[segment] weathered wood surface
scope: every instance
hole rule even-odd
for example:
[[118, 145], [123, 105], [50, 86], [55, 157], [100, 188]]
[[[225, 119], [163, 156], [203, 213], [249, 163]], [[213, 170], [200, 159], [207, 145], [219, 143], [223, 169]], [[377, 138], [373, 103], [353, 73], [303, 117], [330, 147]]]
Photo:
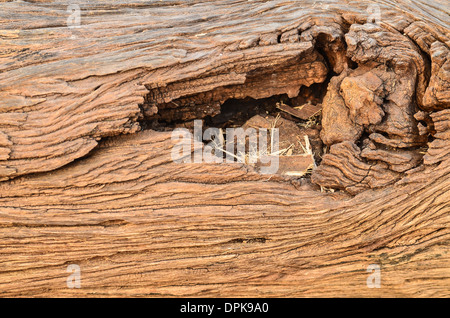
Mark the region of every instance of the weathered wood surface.
[[[0, 285], [3, 296], [23, 295], [62, 296], [376, 296], [448, 296], [449, 278], [448, 228], [449, 216], [450, 166], [447, 162], [411, 177], [415, 182], [396, 186], [385, 190], [370, 191], [352, 198], [317, 192], [288, 181], [267, 178], [233, 165], [191, 167], [173, 163], [170, 157], [170, 133], [143, 132], [129, 137], [112, 140], [78, 163], [51, 173], [26, 177], [1, 185], [1, 262]], [[66, 288], [67, 267], [70, 263], [81, 266], [82, 288], [78, 290]], [[381, 265], [382, 289], [369, 289], [366, 285], [368, 264]]]
[[[444, 1], [372, 1], [342, 4], [336, 1], [176, 1], [79, 1], [82, 21], [80, 28], [67, 28], [68, 2], [0, 2], [0, 179], [0, 296], [450, 296], [449, 242], [450, 140], [449, 85], [449, 27], [448, 4]], [[300, 62], [308, 71], [298, 71], [296, 82], [275, 87], [271, 95], [283, 91], [293, 96], [300, 85], [323, 82], [323, 53], [329, 68], [339, 75], [330, 84], [323, 110], [339, 101], [354, 108], [340, 122], [349, 134], [344, 140], [324, 126], [323, 138], [331, 147], [313, 181], [350, 192], [323, 193], [307, 181], [259, 175], [250, 168], [237, 165], [178, 165], [170, 159], [171, 140], [169, 132], [140, 131], [139, 120], [158, 111], [158, 105], [190, 95], [213, 91], [212, 101], [220, 101], [224, 95], [240, 96], [239, 90], [228, 93], [220, 87], [238, 87], [261, 97], [259, 69], [270, 67], [281, 72]], [[355, 83], [363, 85], [367, 76], [375, 74], [388, 89], [368, 88], [396, 105], [405, 104], [405, 120], [396, 120], [394, 106], [383, 109], [388, 113], [387, 125], [375, 101], [366, 112], [360, 113], [350, 97]], [[359, 149], [352, 138], [372, 124], [383, 132], [370, 135], [374, 143], [388, 145], [390, 149]], [[68, 289], [66, 283], [68, 264], [79, 264], [82, 272], [82, 289]], [[366, 283], [368, 264], [381, 265], [381, 289], [368, 289]], [[382, 18], [379, 26], [366, 25], [368, 5], [378, 3]], [[422, 162], [404, 161], [418, 153], [413, 147], [424, 144], [428, 146]], [[347, 69], [346, 49], [359, 67], [355, 70]], [[323, 36], [331, 45], [324, 43], [319, 55], [315, 46]], [[412, 117], [429, 125], [420, 128]], [[395, 73], [380, 67], [388, 63]], [[339, 98], [338, 86], [346, 88]], [[417, 104], [422, 113], [412, 113]], [[379, 45], [365, 47], [372, 40]], [[376, 166], [365, 161], [378, 160]], [[432, 141], [424, 140], [431, 133]]]

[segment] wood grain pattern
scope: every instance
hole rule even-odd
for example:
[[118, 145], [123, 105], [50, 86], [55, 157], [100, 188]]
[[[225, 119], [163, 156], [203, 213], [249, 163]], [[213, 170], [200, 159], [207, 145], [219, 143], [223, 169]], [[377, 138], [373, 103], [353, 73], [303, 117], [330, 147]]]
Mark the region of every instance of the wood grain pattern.
[[[89, 153], [101, 137], [136, 132], [139, 128], [138, 119], [141, 114], [138, 106], [149, 88], [164, 87], [169, 83], [194, 78], [210, 76], [210, 85], [202, 88], [195, 82], [189, 83], [194, 91], [210, 90], [224, 81], [212, 74], [239, 74], [239, 65], [246, 67], [238, 77], [229, 79], [229, 84], [242, 82], [242, 76], [256, 65], [278, 60], [282, 61], [298, 55], [298, 46], [306, 45], [286, 36], [296, 29], [304, 32], [305, 40], [321, 33], [328, 34], [332, 38], [339, 38], [339, 24], [365, 22], [370, 15], [367, 11], [370, 1], [350, 5], [330, 1], [327, 7], [320, 8], [314, 1], [307, 1], [300, 11], [297, 2], [271, 1], [256, 1], [251, 4], [237, 1], [230, 5], [227, 1], [191, 1], [187, 3], [180, 1], [118, 1], [115, 5], [108, 1], [78, 1], [83, 21], [78, 29], [68, 27], [70, 1], [40, 1], [36, 2], [4, 2], [0, 15], [2, 46], [0, 65], [0, 122], [3, 135], [12, 144], [1, 144], [0, 177], [5, 179], [31, 173], [53, 170]], [[448, 43], [448, 19], [444, 19], [446, 13], [424, 3], [407, 2], [401, 15], [397, 15], [398, 3], [378, 3], [383, 14], [383, 23], [394, 29], [403, 30], [426, 51], [435, 40]], [[255, 36], [262, 43], [263, 49], [256, 47]], [[434, 23], [432, 28], [422, 23], [430, 20]], [[277, 35], [283, 42], [278, 44]], [[173, 97], [165, 96], [169, 102]]]
[[[295, 297], [306, 296], [371, 297], [378, 296], [448, 297], [450, 293], [449, 243], [450, 229], [449, 73], [448, 48], [450, 44], [448, 6], [447, 1], [395, 1], [383, 0], [355, 2], [322, 1], [320, 6], [313, 1], [131, 1], [77, 1], [82, 11], [80, 28], [67, 27], [69, 1], [0, 1], [0, 251], [0, 296], [93, 296]], [[302, 85], [324, 82], [323, 69], [358, 78], [359, 70], [348, 70], [349, 58], [371, 73], [386, 56], [415, 76], [407, 103], [423, 110], [397, 125], [382, 123], [386, 132], [370, 135], [373, 143], [387, 145], [390, 152], [409, 147], [419, 138], [427, 146], [422, 160], [383, 183], [392, 166], [371, 170], [350, 158], [351, 164], [333, 164], [344, 158], [341, 151], [330, 153], [322, 171], [331, 171], [312, 178], [351, 191], [323, 192], [307, 179], [260, 175], [250, 167], [237, 164], [175, 164], [169, 155], [173, 146], [170, 133], [142, 129], [142, 122], [157, 111], [158, 105], [189, 96], [218, 92], [210, 100], [224, 93], [223, 86], [249, 89], [248, 79], [257, 78], [267, 70], [282, 71], [303, 60], [307, 71], [298, 78]], [[384, 37], [365, 25], [368, 5], [379, 4]], [[81, 268], [82, 289], [71, 289], [66, 286], [68, 264], [78, 264]], [[366, 287], [367, 268], [371, 264], [381, 265], [381, 289]], [[375, 46], [361, 53], [361, 45], [372, 39], [385, 44], [379, 55]], [[371, 125], [374, 117], [363, 117], [355, 111], [354, 122]], [[384, 83], [393, 83], [397, 77], [378, 72]], [[394, 101], [403, 100], [394, 88], [389, 93]], [[276, 88], [294, 94], [297, 85]], [[379, 148], [370, 153], [365, 156], [378, 156]], [[396, 128], [399, 138], [388, 135]]]
[[[25, 177], [1, 185], [1, 244], [2, 266], [0, 284], [3, 296], [77, 296], [384, 296], [448, 296], [449, 277], [448, 272], [449, 205], [448, 200], [450, 166], [447, 162], [409, 176], [412, 181], [383, 190], [371, 190], [353, 198], [337, 193], [332, 195], [315, 191], [292, 180], [263, 177], [238, 165], [203, 165], [192, 167], [173, 163], [170, 158], [170, 133], [142, 132], [129, 137], [114, 139], [103, 145], [92, 156], [66, 168], [39, 176]], [[82, 269], [82, 287], [79, 291], [65, 287], [67, 264], [77, 263]], [[366, 285], [366, 267], [371, 264], [379, 264], [382, 269], [382, 289], [369, 289]]]

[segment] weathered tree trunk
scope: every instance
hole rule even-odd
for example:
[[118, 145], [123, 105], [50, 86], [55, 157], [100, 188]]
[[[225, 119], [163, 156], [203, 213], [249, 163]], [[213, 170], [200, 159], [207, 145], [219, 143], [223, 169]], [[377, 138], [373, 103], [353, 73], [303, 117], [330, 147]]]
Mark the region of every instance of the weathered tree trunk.
[[[449, 240], [450, 140], [450, 62], [449, 7], [447, 1], [367, 1], [344, 4], [333, 1], [101, 1], [45, 2], [0, 2], [0, 296], [450, 296]], [[170, 131], [153, 131], [148, 123], [152, 117], [180, 123], [217, 115], [226, 99], [261, 98], [284, 94], [295, 98], [303, 86], [326, 85], [326, 94], [323, 98], [320, 136], [327, 149], [310, 179], [260, 174], [253, 167], [240, 164], [175, 164], [170, 157], [173, 145]], [[81, 267], [81, 288], [69, 289], [66, 284], [70, 263]], [[381, 288], [368, 288], [366, 281], [371, 263], [381, 267]]]

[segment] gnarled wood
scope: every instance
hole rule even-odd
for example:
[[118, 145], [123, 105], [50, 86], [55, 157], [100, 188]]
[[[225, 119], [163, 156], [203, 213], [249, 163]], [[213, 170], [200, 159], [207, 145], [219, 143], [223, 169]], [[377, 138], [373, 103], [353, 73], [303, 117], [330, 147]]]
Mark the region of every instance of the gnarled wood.
[[[268, 178], [237, 165], [186, 165], [173, 163], [170, 156], [171, 142], [169, 133], [143, 132], [124, 138], [116, 138], [100, 145], [92, 156], [53, 173], [20, 178], [0, 186], [2, 211], [0, 228], [2, 264], [0, 283], [2, 296], [29, 295], [52, 296], [295, 296], [448, 296], [449, 277], [448, 270], [449, 207], [448, 202], [450, 166], [448, 160], [435, 167], [411, 174], [406, 182], [381, 190], [370, 190], [352, 198], [339, 194], [321, 193], [297, 182], [279, 177]], [[67, 265], [75, 263], [81, 267], [82, 289], [76, 290], [66, 288]], [[367, 267], [371, 264], [381, 265], [382, 289], [370, 289], [366, 287]]]
[[[450, 292], [449, 245], [450, 135], [448, 54], [450, 46], [448, 4], [444, 1], [367, 1], [344, 4], [332, 1], [213, 1], [79, 1], [82, 21], [80, 27], [68, 27], [68, 1], [0, 2], [0, 291], [1, 296], [448, 296]], [[187, 121], [217, 114], [226, 99], [247, 97], [262, 98], [283, 94], [295, 97], [303, 86], [328, 84], [328, 89], [322, 104], [321, 137], [328, 148], [311, 179], [259, 174], [253, 167], [237, 164], [175, 164], [171, 159], [171, 133], [146, 130], [147, 119], [157, 118]], [[79, 264], [82, 272], [82, 289], [68, 289], [66, 283], [68, 264]], [[367, 265], [381, 265], [381, 289], [366, 288]], [[374, 3], [380, 9], [381, 19], [372, 16]], [[306, 132], [317, 137], [319, 128]]]

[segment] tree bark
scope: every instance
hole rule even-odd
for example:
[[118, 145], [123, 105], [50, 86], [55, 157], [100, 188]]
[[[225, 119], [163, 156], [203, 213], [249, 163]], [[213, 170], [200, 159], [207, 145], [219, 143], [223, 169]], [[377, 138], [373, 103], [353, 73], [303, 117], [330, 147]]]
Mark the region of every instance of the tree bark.
[[[0, 296], [168, 296], [221, 297], [380, 296], [448, 297], [450, 293], [449, 244], [450, 106], [449, 9], [447, 1], [369, 1], [345, 4], [328, 1], [161, 1], [78, 1], [79, 7], [63, 1], [0, 2]], [[146, 125], [154, 117], [186, 122], [218, 113], [226, 99], [251, 97], [257, 99], [283, 94], [295, 98], [302, 86], [328, 85], [322, 104], [321, 138], [328, 149], [310, 179], [260, 174], [254, 167], [241, 164], [177, 164], [170, 157], [174, 145], [170, 131], [155, 131]], [[70, 263], [81, 267], [81, 288], [68, 288], [66, 282]], [[367, 288], [368, 268], [372, 263], [381, 267], [381, 288]]]

